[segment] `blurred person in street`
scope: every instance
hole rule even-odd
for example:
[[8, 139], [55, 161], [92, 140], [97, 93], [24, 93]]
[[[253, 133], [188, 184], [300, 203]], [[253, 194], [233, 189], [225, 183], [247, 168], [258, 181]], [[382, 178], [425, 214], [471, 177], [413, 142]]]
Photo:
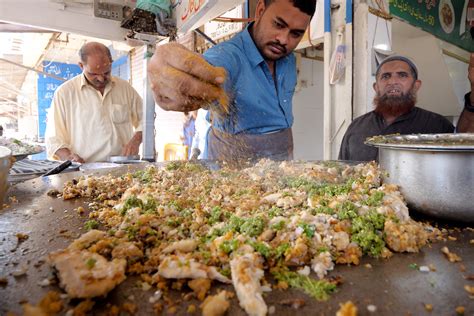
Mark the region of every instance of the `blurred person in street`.
[[367, 138], [378, 135], [400, 134], [437, 133], [451, 133], [455, 130], [453, 124], [442, 115], [417, 107], [417, 93], [423, 83], [418, 78], [418, 70], [414, 62], [404, 56], [393, 55], [383, 60], [378, 67], [376, 73], [376, 82], [372, 85], [376, 93], [373, 101], [375, 106], [374, 110], [353, 120], [346, 132], [342, 141], [339, 154], [339, 159], [357, 161], [370, 161], [378, 159], [378, 148], [363, 144]]
[[208, 113], [208, 111], [202, 108], [197, 111], [197, 115], [195, 125], [195, 132], [192, 143], [191, 149], [191, 159], [208, 159], [207, 150], [207, 140], [208, 134], [211, 124], [207, 121], [206, 117]]
[[197, 111], [191, 111], [193, 112], [185, 113], [185, 115], [183, 125], [183, 143], [186, 147], [187, 145], [188, 154], [188, 158], [191, 157], [191, 150], [193, 138], [195, 134], [195, 124], [197, 113]]
[[208, 158], [221, 160], [250, 158], [293, 159], [293, 138], [291, 129], [293, 124], [292, 101], [297, 79], [296, 68], [296, 59], [293, 53], [308, 27], [315, 10], [316, 0], [259, 0], [256, 7], [255, 20], [230, 40], [219, 44], [206, 51], [203, 56], [189, 51], [181, 45], [174, 43], [157, 46], [155, 53], [149, 63], [148, 72], [155, 100], [159, 106], [166, 110], [186, 112], [204, 107], [209, 110], [208, 120], [212, 125], [207, 138], [207, 150]]
[[82, 163], [100, 161], [108, 161], [110, 156], [121, 155], [126, 156], [137, 155], [142, 139], [142, 100], [138, 94], [128, 82], [111, 75], [112, 65], [112, 59], [110, 51], [105, 45], [95, 42], [90, 42], [83, 45], [79, 52], [80, 60], [79, 64], [83, 73], [62, 84], [55, 92], [49, 112], [45, 138], [48, 157], [52, 159], [69, 160]]

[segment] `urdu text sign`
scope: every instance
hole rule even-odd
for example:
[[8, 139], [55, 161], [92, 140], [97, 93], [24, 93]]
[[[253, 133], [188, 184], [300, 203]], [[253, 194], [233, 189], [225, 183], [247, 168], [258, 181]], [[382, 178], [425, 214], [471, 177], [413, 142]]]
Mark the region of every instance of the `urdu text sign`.
[[470, 32], [470, 28], [474, 26], [474, 19], [473, 15], [474, 9], [474, 0], [389, 0], [390, 9], [390, 13], [412, 25], [418, 27], [431, 34], [443, 40], [466, 50], [470, 52], [474, 52], [474, 40]]

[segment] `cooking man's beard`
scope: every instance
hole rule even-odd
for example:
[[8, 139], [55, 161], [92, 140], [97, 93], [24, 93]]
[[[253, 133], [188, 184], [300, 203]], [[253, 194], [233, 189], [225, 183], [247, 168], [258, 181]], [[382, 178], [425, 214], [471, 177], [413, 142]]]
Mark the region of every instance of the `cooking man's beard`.
[[382, 116], [387, 115], [397, 117], [409, 112], [415, 105], [417, 100], [416, 93], [413, 88], [407, 93], [403, 93], [399, 96], [389, 96], [386, 94], [381, 95], [381, 96], [377, 94], [374, 98], [374, 104], [376, 107], [374, 111]]
[[273, 55], [265, 54], [268, 56], [263, 56], [267, 59], [273, 60], [275, 61], [284, 57], [288, 55], [288, 51], [286, 47], [287, 46], [282, 45], [277, 41], [272, 41], [274, 42], [270, 42], [266, 43], [266, 46], [269, 47], [274, 47], [280, 50], [281, 51], [277, 57], [271, 56]]

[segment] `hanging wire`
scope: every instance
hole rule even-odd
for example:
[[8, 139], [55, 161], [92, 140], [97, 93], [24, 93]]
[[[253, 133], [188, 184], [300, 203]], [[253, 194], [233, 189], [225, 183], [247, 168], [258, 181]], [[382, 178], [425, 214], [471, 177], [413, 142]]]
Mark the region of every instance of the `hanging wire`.
[[317, 45], [314, 45], [313, 41], [312, 43], [311, 32], [311, 23], [310, 21], [308, 28], [308, 36], [309, 42], [311, 47], [315, 47]]
[[[383, 0], [371, 0], [376, 2], [375, 3], [379, 9], [375, 9], [370, 6], [369, 7], [369, 12], [370, 12], [375, 15], [376, 17], [376, 22], [372, 43], [372, 47], [374, 47], [378, 26], [379, 18], [383, 19], [385, 23], [387, 36], [389, 43], [389, 49], [391, 50], [392, 46], [392, 42], [391, 37], [388, 26], [388, 20], [392, 19], [391, 15], [387, 11], [383, 2]], [[372, 13], [371, 8], [374, 12], [378, 12], [376, 13]]]
[[[47, 54], [49, 54], [52, 49], [56, 50], [55, 51], [54, 57], [52, 58], [50, 58], [49, 63], [47, 65], [43, 65], [43, 68], [47, 68], [48, 67], [53, 63], [54, 63], [58, 56], [60, 51], [61, 51], [61, 49], [57, 49], [53, 47], [49, 49], [48, 50], [45, 55], [46, 58]], [[44, 62], [44, 59], [43, 60]]]
[[213, 21], [227, 23], [248, 23], [254, 21], [254, 19], [252, 18], [240, 18], [222, 17], [218, 17], [211, 20]]
[[[43, 68], [47, 68], [48, 67], [53, 63], [54, 63], [58, 56], [61, 51], [61, 48], [56, 48], [56, 41], [53, 41], [53, 43], [52, 47], [48, 48], [48, 50], [44, 53], [43, 62], [45, 57], [51, 52], [49, 51], [55, 50], [55, 54], [54, 54], [53, 58], [50, 59], [48, 64], [43, 66]], [[56, 39], [57, 39], [61, 36], [59, 35]], [[61, 44], [61, 42], [59, 42], [59, 47]]]

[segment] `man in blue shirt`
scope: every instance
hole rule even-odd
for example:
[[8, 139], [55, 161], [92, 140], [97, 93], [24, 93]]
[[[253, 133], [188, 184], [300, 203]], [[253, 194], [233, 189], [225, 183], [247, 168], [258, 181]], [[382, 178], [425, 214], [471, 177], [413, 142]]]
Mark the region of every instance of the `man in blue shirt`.
[[159, 46], [150, 62], [148, 71], [156, 102], [165, 110], [188, 111], [203, 107], [210, 107], [209, 121], [213, 123], [208, 138], [208, 158], [215, 159], [258, 158], [265, 157], [276, 159], [291, 159], [293, 155], [293, 142], [291, 128], [293, 122], [292, 99], [296, 83], [296, 61], [292, 53], [305, 33], [315, 9], [316, 0], [259, 0], [256, 8], [255, 21], [231, 40], [213, 47], [204, 54], [204, 58], [175, 43]]

